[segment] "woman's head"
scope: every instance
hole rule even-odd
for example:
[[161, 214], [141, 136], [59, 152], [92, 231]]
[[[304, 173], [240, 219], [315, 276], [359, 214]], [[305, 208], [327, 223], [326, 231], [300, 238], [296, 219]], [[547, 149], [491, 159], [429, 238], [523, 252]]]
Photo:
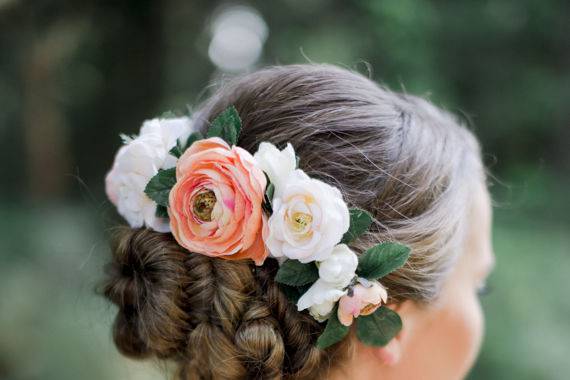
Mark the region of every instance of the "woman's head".
[[[280, 147], [291, 142], [300, 160], [301, 168], [310, 176], [339, 187], [348, 205], [368, 210], [375, 219], [374, 227], [352, 245], [358, 251], [384, 240], [396, 240], [409, 245], [413, 249], [406, 265], [382, 280], [389, 292], [389, 305], [398, 309], [404, 323], [402, 333], [383, 349], [368, 349], [351, 337], [326, 350], [317, 349], [314, 342], [324, 327], [304, 312], [298, 312], [273, 281], [278, 264], [273, 258], [257, 268], [249, 261], [226, 261], [190, 253], [179, 246], [171, 236], [142, 229], [120, 231], [104, 294], [120, 307], [114, 330], [116, 344], [125, 354], [136, 357], [153, 356], [173, 359], [179, 363], [181, 378], [321, 378], [330, 370], [329, 375], [352, 373], [352, 367], [367, 368], [377, 374], [386, 366], [385, 378], [398, 374], [399, 362], [409, 368], [426, 356], [435, 355], [432, 349], [438, 345], [443, 356], [461, 342], [466, 353], [456, 361], [464, 363], [453, 376], [463, 376], [476, 352], [481, 329], [475, 319], [479, 312], [454, 285], [470, 276], [467, 272], [475, 267], [464, 263], [470, 258], [482, 256], [482, 247], [490, 254], [487, 234], [478, 234], [476, 228], [488, 219], [481, 210], [489, 207], [478, 144], [472, 134], [453, 117], [422, 99], [384, 89], [358, 74], [330, 66], [316, 65], [271, 67], [237, 79], [219, 89], [195, 114], [195, 127], [202, 130], [223, 110], [234, 104], [242, 118], [243, 128], [237, 145], [253, 153], [261, 141], [268, 141]], [[430, 346], [428, 342], [435, 327], [455, 324], [469, 340], [443, 342], [452, 331], [440, 330], [444, 335]], [[434, 318], [436, 309], [444, 313]], [[422, 352], [420, 341], [429, 351]], [[458, 323], [470, 318], [473, 323]]]

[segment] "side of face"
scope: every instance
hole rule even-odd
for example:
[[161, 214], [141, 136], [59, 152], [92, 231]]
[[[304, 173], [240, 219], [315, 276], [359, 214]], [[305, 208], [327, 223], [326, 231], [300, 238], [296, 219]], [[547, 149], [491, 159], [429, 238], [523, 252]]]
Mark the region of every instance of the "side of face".
[[402, 355], [401, 366], [408, 374], [397, 378], [447, 379], [451, 380], [464, 378], [474, 363], [480, 348], [484, 331], [484, 317], [480, 303], [479, 294], [494, 263], [494, 258], [491, 242], [491, 204], [488, 192], [482, 185], [477, 193], [470, 216], [469, 227], [464, 244], [464, 250], [443, 288], [441, 296], [437, 303], [422, 309], [413, 304], [405, 305], [408, 309], [407, 317], [410, 321], [411, 329], [408, 333], [407, 340], [402, 339]]
[[464, 250], [455, 265], [442, 289], [442, 293], [437, 302], [431, 305], [421, 306], [409, 300], [394, 307], [403, 319], [404, 329], [386, 347], [380, 348], [366, 346], [357, 341], [356, 346], [356, 353], [347, 370], [351, 376], [359, 376], [364, 379], [394, 379], [455, 380], [464, 378], [474, 363], [481, 345], [484, 328], [484, 318], [479, 299], [479, 292], [494, 264], [494, 257], [491, 244], [491, 222], [492, 214], [490, 198], [487, 190], [482, 184], [476, 193], [469, 219], [469, 225], [463, 245]]

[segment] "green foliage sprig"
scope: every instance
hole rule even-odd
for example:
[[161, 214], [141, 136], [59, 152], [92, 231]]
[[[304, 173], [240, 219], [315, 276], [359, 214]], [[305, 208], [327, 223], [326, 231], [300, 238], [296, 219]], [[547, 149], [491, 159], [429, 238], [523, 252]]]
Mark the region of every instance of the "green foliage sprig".
[[[378, 280], [403, 266], [409, 257], [410, 248], [402, 244], [394, 242], [384, 242], [372, 247], [359, 256], [356, 272], [358, 280], [351, 283], [343, 290], [347, 290], [359, 281], [364, 281]], [[398, 314], [386, 306], [381, 306], [374, 313], [356, 318], [356, 334], [359, 340], [366, 344], [374, 346], [384, 346], [399, 333], [402, 327], [402, 321]], [[300, 297], [312, 284], [318, 280], [318, 266], [313, 262], [304, 264], [296, 260], [286, 260], [281, 266], [277, 273], [275, 281], [279, 283], [282, 290], [291, 301], [296, 303]], [[337, 313], [339, 305], [336, 305], [327, 320], [325, 328], [317, 341], [317, 346], [322, 349], [326, 348], [341, 341], [348, 333], [350, 328], [340, 323]], [[354, 208], [349, 210], [350, 214], [350, 225], [341, 242], [346, 244], [354, 241], [368, 230], [372, 223], [372, 216], [364, 210]]]
[[219, 137], [225, 140], [230, 145], [236, 145], [241, 131], [242, 125], [241, 119], [236, 108], [232, 105], [220, 113], [212, 122], [207, 133], [207, 138], [215, 137]]

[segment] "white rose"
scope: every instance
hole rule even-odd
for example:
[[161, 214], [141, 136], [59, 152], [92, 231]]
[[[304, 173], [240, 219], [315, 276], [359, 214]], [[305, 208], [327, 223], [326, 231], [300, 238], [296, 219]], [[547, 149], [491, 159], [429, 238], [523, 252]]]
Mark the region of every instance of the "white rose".
[[[186, 117], [182, 117], [178, 118], [162, 119], [157, 118], [145, 121], [141, 128], [139, 136], [152, 135], [159, 136], [162, 141], [163, 146], [167, 148], [166, 153], [175, 146], [178, 139], [184, 144], [185, 144], [189, 136], [193, 131], [191, 118]], [[161, 167], [163, 169], [171, 168], [175, 166], [177, 161], [176, 157], [170, 154], [166, 154], [165, 160]]]
[[297, 307], [299, 311], [309, 309], [310, 314], [316, 319], [321, 322], [327, 319], [333, 309], [335, 304], [343, 295], [347, 294], [347, 291], [338, 288], [333, 284], [328, 283], [322, 279], [318, 279], [299, 299], [297, 303]]
[[176, 163], [176, 158], [168, 153], [174, 147], [178, 138], [184, 141], [189, 135], [192, 130], [191, 120], [187, 118], [178, 118], [176, 119], [155, 119], [145, 122], [142, 127], [139, 136], [125, 141], [125, 145], [120, 148], [115, 158], [113, 166], [106, 178], [106, 191], [110, 200], [117, 208], [120, 215], [124, 217], [131, 227], [136, 228], [145, 225], [159, 232], [166, 232], [170, 230], [168, 220], [164, 218], [159, 218], [155, 216], [157, 205], [143, 191], [150, 180], [159, 170], [174, 167]]
[[275, 192], [274, 196], [278, 196], [281, 192], [285, 182], [289, 176], [296, 168], [296, 158], [294, 150], [290, 143], [287, 144], [286, 148], [281, 151], [271, 143], [263, 142], [259, 146], [257, 151], [254, 155], [254, 158], [257, 164], [268, 176], [270, 181], [275, 187]]
[[323, 261], [330, 257], [333, 247], [339, 242], [349, 226], [349, 213], [348, 208], [339, 190], [323, 182], [309, 177], [302, 171], [298, 169], [290, 174], [283, 186], [281, 194], [273, 199], [273, 212], [268, 222], [269, 233], [265, 242], [271, 253], [275, 257], [285, 256], [291, 259], [296, 259], [303, 263], [314, 261]]
[[355, 253], [351, 251], [346, 244], [338, 244], [333, 249], [330, 257], [323, 261], [319, 265], [319, 277], [329, 283], [334, 284], [341, 288], [348, 286], [351, 281], [355, 276], [355, 272], [358, 265], [358, 259]]

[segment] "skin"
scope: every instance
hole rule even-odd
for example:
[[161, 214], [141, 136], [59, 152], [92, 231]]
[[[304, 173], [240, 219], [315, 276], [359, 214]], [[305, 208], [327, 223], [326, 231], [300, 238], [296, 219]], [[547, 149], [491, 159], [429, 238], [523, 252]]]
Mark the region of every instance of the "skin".
[[484, 318], [478, 295], [494, 265], [495, 261], [491, 241], [492, 212], [490, 198], [487, 190], [482, 184], [474, 195], [469, 226], [463, 245], [464, 251], [450, 273], [442, 289], [441, 295], [435, 303], [428, 305], [420, 305], [410, 300], [397, 305], [388, 305], [400, 314], [403, 322], [403, 330], [385, 347], [372, 347], [364, 345], [353, 336], [355, 343], [355, 353], [348, 362], [332, 371], [328, 378], [333, 380], [358, 378], [362, 380], [371, 379], [390, 380], [394, 379], [457, 380], [465, 377], [474, 363], [481, 345], [484, 329]]

